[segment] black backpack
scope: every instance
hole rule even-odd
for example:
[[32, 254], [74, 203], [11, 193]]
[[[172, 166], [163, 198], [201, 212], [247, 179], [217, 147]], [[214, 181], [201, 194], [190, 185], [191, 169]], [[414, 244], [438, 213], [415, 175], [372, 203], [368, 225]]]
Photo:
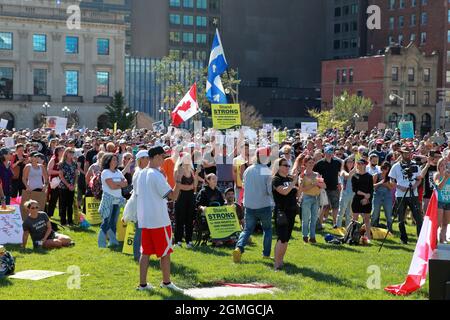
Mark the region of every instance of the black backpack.
[[352, 245], [358, 245], [360, 242], [361, 235], [360, 231], [362, 226], [359, 222], [355, 221], [352, 221], [349, 225], [346, 230], [346, 233], [344, 237], [344, 243]]
[[0, 256], [0, 278], [8, 276], [14, 274], [15, 268], [15, 260], [13, 256], [8, 252], [7, 252]]

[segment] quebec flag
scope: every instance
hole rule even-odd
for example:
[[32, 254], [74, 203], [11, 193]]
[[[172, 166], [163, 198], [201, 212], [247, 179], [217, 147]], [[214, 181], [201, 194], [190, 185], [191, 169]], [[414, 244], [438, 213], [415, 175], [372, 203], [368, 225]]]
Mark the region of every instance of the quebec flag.
[[208, 100], [212, 103], [217, 104], [226, 104], [228, 103], [224, 89], [222, 83], [220, 76], [227, 70], [228, 66], [225, 56], [219, 33], [219, 32], [216, 28], [216, 34], [213, 41], [212, 49], [209, 62], [208, 71], [208, 77], [206, 87], [206, 96]]

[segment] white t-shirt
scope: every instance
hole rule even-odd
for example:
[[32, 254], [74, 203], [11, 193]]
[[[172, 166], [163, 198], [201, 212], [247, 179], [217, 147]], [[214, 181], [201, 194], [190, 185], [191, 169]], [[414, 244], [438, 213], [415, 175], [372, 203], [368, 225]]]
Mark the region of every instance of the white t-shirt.
[[101, 176], [102, 188], [103, 192], [105, 192], [113, 196], [118, 198], [122, 197], [122, 194], [121, 189], [118, 189], [114, 190], [110, 188], [106, 182], [107, 179], [112, 179], [114, 183], [115, 182], [117, 183], [121, 181], [125, 178], [121, 171], [119, 170], [115, 170], [117, 171], [113, 172], [109, 169], [106, 169], [102, 171]]
[[137, 179], [138, 190], [137, 201], [137, 213], [139, 228], [154, 229], [165, 227], [171, 225], [170, 217], [169, 217], [166, 198], [172, 190], [164, 176], [159, 170], [149, 168], [142, 171]]
[[367, 172], [373, 176], [380, 174], [381, 174], [381, 170], [379, 166], [371, 167], [373, 166], [369, 165], [366, 168]]
[[[409, 186], [409, 180], [405, 179], [404, 175], [403, 174], [401, 166], [401, 162], [396, 162], [393, 166], [389, 174], [389, 177], [396, 180], [397, 182], [397, 186], [401, 186], [402, 187], [408, 188]], [[405, 193], [405, 192], [401, 191], [398, 187], [396, 189], [395, 195], [398, 199], [398, 197], [403, 197]], [[413, 185], [417, 182], [416, 178], [420, 177], [420, 172], [416, 172], [418, 173], [414, 173], [412, 179], [413, 179], [412, 183]], [[413, 191], [414, 192], [414, 196], [418, 196], [417, 189], [416, 187]], [[410, 193], [408, 191], [408, 197], [410, 197]]]

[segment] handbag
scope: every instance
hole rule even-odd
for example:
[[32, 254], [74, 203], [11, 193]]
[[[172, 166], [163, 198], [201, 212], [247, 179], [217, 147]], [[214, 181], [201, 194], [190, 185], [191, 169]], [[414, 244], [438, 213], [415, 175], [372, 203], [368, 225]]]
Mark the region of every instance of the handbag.
[[276, 222], [277, 226], [286, 226], [288, 225], [288, 221], [287, 216], [285, 212], [281, 210], [280, 209], [277, 213], [276, 218]]
[[55, 189], [60, 185], [61, 181], [61, 180], [58, 176], [53, 178], [52, 178], [50, 182], [50, 187], [51, 189]]

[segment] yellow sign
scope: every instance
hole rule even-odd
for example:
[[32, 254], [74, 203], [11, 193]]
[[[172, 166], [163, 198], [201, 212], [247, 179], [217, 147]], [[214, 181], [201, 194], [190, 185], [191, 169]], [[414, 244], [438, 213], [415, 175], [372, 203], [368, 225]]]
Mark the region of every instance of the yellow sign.
[[118, 218], [116, 228], [117, 226], [116, 236], [117, 234], [117, 239], [119, 242], [123, 242], [125, 238], [126, 228], [127, 228], [127, 224], [122, 223], [121, 218], [122, 220], [123, 214], [123, 209], [122, 207]]
[[117, 122], [115, 122], [113, 128], [113, 133], [115, 134], [117, 131]]
[[221, 130], [225, 129], [229, 129], [241, 125], [241, 119], [240, 104], [211, 104], [212, 114], [213, 128]]
[[87, 197], [85, 198], [86, 204], [86, 218], [88, 222], [92, 225], [97, 225], [101, 224], [103, 220], [102, 219], [99, 212], [98, 211], [100, 204], [100, 200], [98, 200], [93, 197]]
[[274, 132], [274, 142], [275, 142], [279, 144], [281, 144], [283, 141], [287, 139], [287, 132], [283, 131], [281, 132]]
[[211, 239], [220, 240], [227, 239], [241, 230], [240, 226], [236, 212], [235, 207], [231, 206], [225, 206], [221, 207], [210, 207], [206, 209], [205, 213], [207, 222], [209, 227]]
[[127, 226], [125, 235], [124, 239], [124, 243], [122, 253], [132, 255], [134, 254], [134, 249], [133, 251], [134, 245], [134, 238], [136, 230], [135, 223], [128, 223]]

